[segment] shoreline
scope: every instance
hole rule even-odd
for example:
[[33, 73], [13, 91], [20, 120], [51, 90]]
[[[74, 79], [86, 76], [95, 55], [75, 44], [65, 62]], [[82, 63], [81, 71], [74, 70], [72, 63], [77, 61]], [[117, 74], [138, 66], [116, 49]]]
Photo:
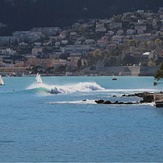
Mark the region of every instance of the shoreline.
[[[84, 76], [87, 77], [113, 77], [111, 78], [117, 77], [115, 78], [122, 77], [153, 77], [153, 75], [113, 75], [115, 76], [111, 75], [100, 75], [102, 74], [98, 75], [97, 74], [95, 75], [90, 74], [86, 75], [78, 75], [76, 74], [72, 75], [58, 74], [50, 74], [38, 73], [42, 76], [62, 76], [66, 77], [64, 76], [71, 77], [81, 77], [79, 76], [84, 77]], [[23, 74], [25, 73], [19, 74], [4, 74], [0, 73], [1, 76], [6, 77], [27, 77], [25, 76], [30, 77], [36, 76], [37, 73], [33, 74]]]
[[154, 75], [159, 68], [158, 66], [118, 66], [100, 67], [96, 66], [96, 69], [94, 70], [90, 70], [90, 67], [87, 67], [83, 69], [77, 70], [74, 72], [65, 71], [52, 73], [47, 72], [43, 70], [42, 71], [36, 70], [38, 71], [29, 71], [29, 67], [0, 67], [0, 75], [5, 76], [9, 75], [10, 76], [15, 76], [32, 75], [36, 75], [33, 73], [39, 73], [43, 76], [154, 76]]

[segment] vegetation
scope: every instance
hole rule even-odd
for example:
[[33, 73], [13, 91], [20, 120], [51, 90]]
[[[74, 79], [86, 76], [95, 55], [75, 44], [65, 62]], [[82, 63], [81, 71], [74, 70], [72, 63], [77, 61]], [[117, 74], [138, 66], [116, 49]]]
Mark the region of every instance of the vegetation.
[[159, 80], [163, 78], [163, 61], [160, 66], [160, 68], [156, 73], [154, 76], [155, 79]]

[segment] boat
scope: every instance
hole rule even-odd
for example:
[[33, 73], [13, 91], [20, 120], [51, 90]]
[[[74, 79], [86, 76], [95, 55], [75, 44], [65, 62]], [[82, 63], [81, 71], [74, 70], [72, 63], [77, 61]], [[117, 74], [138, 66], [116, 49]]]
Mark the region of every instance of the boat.
[[117, 80], [117, 79], [114, 75], [113, 73], [112, 78], [112, 80]]
[[38, 72], [36, 75], [36, 82], [39, 83], [43, 83], [41, 77], [41, 76]]
[[159, 83], [156, 82], [154, 82], [153, 85], [155, 86]]
[[4, 85], [4, 82], [1, 75], [0, 76], [0, 85]]
[[117, 78], [113, 77], [112, 80], [117, 80]]

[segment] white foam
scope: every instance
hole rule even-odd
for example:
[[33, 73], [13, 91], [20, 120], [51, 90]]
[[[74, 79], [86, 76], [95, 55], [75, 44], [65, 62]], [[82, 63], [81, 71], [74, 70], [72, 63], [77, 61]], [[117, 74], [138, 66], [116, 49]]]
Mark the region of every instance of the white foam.
[[50, 89], [49, 85], [42, 83], [38, 83], [36, 82], [32, 84], [25, 89], [29, 90], [31, 89], [42, 88], [49, 89], [50, 91]]
[[139, 105], [146, 105], [151, 106], [155, 106], [155, 102], [150, 102], [152, 103], [142, 103]]
[[138, 92], [155, 92], [159, 90], [155, 89], [108, 89], [105, 91], [112, 92], [123, 93], [126, 92], [124, 93]]
[[[90, 105], [94, 104], [93, 105], [95, 104], [100, 105], [96, 103], [95, 100], [81, 100], [83, 101], [80, 100], [78, 101], [61, 101], [53, 102], [49, 102], [47, 103], [52, 105], [59, 104], [92, 104]], [[143, 105], [150, 106], [154, 107], [155, 105], [155, 103], [154, 102], [150, 103], [136, 103], [136, 101], [134, 105], [133, 103], [132, 106], [136, 106], [137, 105], [142, 106]], [[113, 106], [131, 105], [130, 104], [107, 104]], [[107, 105], [106, 103], [104, 106], [108, 106]]]
[[32, 89], [43, 88], [47, 90], [48, 91], [52, 90], [53, 89], [57, 89], [58, 93], [66, 93], [81, 92], [85, 92], [94, 91], [101, 90], [105, 90], [105, 89], [101, 87], [101, 86], [94, 82], [78, 82], [80, 83], [65, 85], [50, 85], [43, 83], [35, 83], [31, 84], [28, 88], [27, 86], [27, 89]]
[[49, 104], [96, 104], [95, 100], [81, 100], [83, 101], [79, 100], [81, 101], [64, 101], [52, 102], [47, 103]]

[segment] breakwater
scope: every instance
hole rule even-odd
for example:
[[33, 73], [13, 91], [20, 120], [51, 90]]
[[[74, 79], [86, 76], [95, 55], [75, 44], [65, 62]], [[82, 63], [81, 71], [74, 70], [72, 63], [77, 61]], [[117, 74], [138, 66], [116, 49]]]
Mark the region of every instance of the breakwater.
[[[133, 101], [128, 102], [118, 101], [112, 101], [100, 99], [101, 100], [96, 100], [94, 101], [98, 104], [121, 104], [119, 105], [124, 104], [135, 104], [150, 103], [154, 103], [154, 106], [159, 107], [163, 107], [163, 92], [149, 93], [151, 92], [143, 92], [143, 93], [127, 94], [128, 95], [124, 94], [123, 93], [122, 97], [134, 97], [134, 96], [142, 98], [140, 101], [132, 102]], [[115, 95], [112, 97], [116, 97]]]

